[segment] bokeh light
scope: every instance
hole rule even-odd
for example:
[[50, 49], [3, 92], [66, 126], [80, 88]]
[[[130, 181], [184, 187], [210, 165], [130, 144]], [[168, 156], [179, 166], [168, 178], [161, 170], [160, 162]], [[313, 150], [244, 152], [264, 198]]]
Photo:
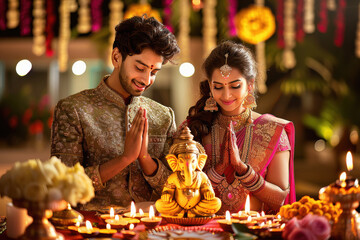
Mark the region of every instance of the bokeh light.
[[32, 68], [32, 63], [28, 60], [26, 59], [22, 59], [24, 60], [20, 60], [17, 64], [16, 67], [16, 71], [19, 76], [24, 76], [28, 74]]
[[180, 64], [179, 70], [180, 74], [185, 77], [191, 77], [195, 72], [195, 68], [191, 63], [187, 62]]
[[84, 61], [80, 60], [76, 61], [72, 66], [72, 72], [76, 75], [82, 75], [86, 70], [86, 63]]

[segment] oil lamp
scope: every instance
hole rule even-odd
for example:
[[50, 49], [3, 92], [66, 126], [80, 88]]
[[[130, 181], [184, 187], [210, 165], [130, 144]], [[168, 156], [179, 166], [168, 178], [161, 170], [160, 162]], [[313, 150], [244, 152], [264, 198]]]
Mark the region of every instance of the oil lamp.
[[141, 218], [141, 222], [145, 225], [146, 228], [150, 229], [154, 228], [160, 224], [162, 219], [161, 217], [155, 217], [154, 210], [153, 206], [151, 205], [149, 209], [149, 215], [150, 216]]

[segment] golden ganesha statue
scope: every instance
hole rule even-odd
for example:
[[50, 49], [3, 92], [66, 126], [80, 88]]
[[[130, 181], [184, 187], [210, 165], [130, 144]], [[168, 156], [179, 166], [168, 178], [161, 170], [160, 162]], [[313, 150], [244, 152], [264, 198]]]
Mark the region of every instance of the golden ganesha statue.
[[165, 216], [186, 217], [191, 218], [199, 216], [206, 217], [213, 215], [221, 208], [221, 200], [216, 197], [210, 181], [207, 176], [202, 170], [205, 165], [207, 158], [203, 146], [199, 143], [193, 140], [193, 136], [190, 132], [189, 128], [186, 127], [181, 130], [179, 138], [174, 141], [176, 142], [172, 145], [166, 158], [173, 172], [168, 178], [165, 184], [162, 192], [161, 199], [156, 201], [155, 206], [158, 212]]

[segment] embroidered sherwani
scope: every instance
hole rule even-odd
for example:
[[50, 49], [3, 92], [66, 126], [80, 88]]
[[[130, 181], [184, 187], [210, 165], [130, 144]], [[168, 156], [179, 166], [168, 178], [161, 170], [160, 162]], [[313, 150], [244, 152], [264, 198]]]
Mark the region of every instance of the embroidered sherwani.
[[[95, 198], [82, 208], [87, 209], [97, 209], [112, 206], [128, 206], [133, 199], [135, 202], [156, 200], [160, 196], [163, 185], [171, 172], [164, 157], [168, 151], [172, 136], [176, 129], [173, 110], [145, 97], [139, 96], [133, 97], [129, 105], [126, 105], [122, 97], [106, 85], [105, 81], [107, 77], [105, 77], [96, 88], [83, 91], [59, 101], [55, 109], [51, 141], [51, 155], [59, 157], [66, 165], [71, 166], [78, 162], [84, 166], [85, 171], [92, 180], [95, 190]], [[99, 166], [104, 163], [123, 154], [126, 133], [130, 126], [140, 105], [147, 110], [149, 143], [148, 144], [148, 151], [151, 157], [157, 161], [158, 168], [152, 177], [144, 175], [137, 160], [128, 166], [106, 183], [102, 183], [99, 173]]]

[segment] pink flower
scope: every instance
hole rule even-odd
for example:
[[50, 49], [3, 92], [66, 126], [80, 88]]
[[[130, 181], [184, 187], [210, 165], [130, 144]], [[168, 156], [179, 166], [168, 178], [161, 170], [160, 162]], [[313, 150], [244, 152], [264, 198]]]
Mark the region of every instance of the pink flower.
[[288, 239], [289, 240], [316, 240], [316, 239], [310, 230], [309, 230], [305, 228], [296, 228], [289, 234]]
[[287, 222], [283, 231], [282, 236], [285, 239], [287, 239], [291, 232], [295, 229], [300, 227], [299, 220], [295, 217], [292, 218], [292, 219]]
[[310, 225], [307, 226], [307, 230], [308, 229], [315, 235], [317, 240], [325, 240], [330, 238], [331, 231], [331, 227], [330, 224], [327, 219], [323, 216], [314, 216], [312, 221]]
[[314, 215], [310, 213], [308, 214], [303, 218], [299, 221], [300, 226], [304, 228], [306, 228], [310, 225], [311, 225], [312, 222], [315, 217], [315, 215]]

